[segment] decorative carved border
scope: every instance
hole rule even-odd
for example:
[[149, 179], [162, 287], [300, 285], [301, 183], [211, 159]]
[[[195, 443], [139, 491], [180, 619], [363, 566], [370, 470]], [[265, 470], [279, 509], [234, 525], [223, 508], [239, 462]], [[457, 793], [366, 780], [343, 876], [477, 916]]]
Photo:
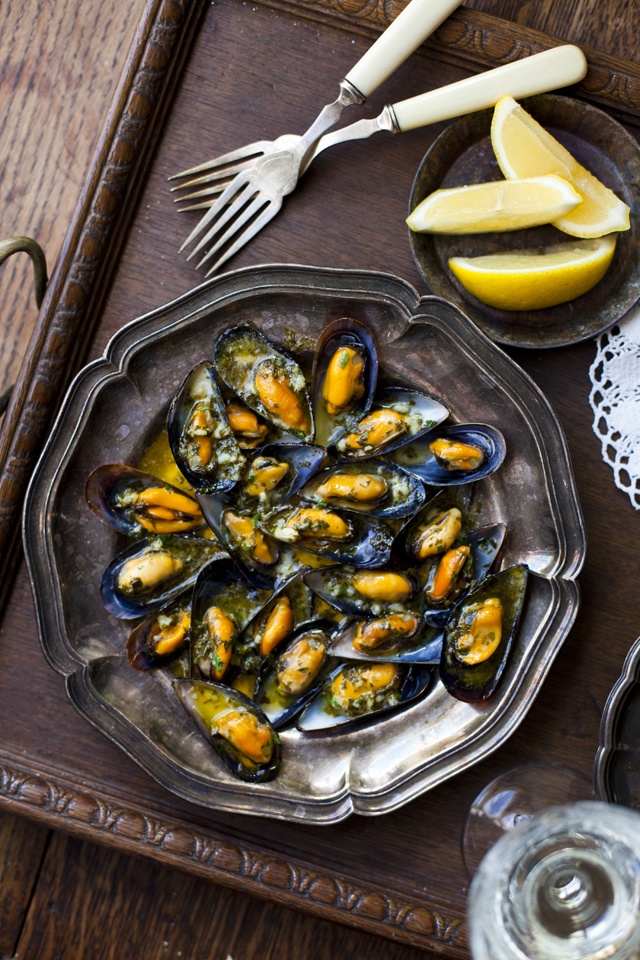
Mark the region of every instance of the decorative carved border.
[[464, 918], [430, 908], [397, 893], [390, 893], [345, 877], [319, 872], [298, 861], [270, 855], [252, 846], [177, 819], [164, 817], [95, 793], [90, 793], [38, 773], [22, 770], [0, 760], [0, 807], [92, 841], [112, 846], [262, 897], [305, 912], [424, 949], [434, 949], [451, 957], [469, 957]]
[[[462, 66], [467, 70], [479, 72], [503, 63], [523, 58], [567, 42], [538, 31], [473, 10], [462, 7], [455, 10], [421, 49], [424, 54]], [[573, 88], [576, 95], [605, 107], [611, 112], [621, 115], [624, 121], [640, 125], [640, 66], [612, 57], [589, 48], [583, 48], [589, 64], [588, 76]], [[265, 5], [281, 9], [287, 9], [322, 22], [341, 22], [352, 32], [381, 32], [407, 5], [408, 0], [259, 0]]]

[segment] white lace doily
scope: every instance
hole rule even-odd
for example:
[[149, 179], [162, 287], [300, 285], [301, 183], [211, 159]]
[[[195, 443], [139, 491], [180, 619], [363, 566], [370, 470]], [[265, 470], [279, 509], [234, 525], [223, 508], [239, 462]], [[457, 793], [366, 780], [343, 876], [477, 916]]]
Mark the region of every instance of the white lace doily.
[[601, 441], [603, 459], [613, 468], [616, 486], [628, 494], [634, 507], [640, 511], [640, 306], [635, 306], [620, 322], [598, 338], [598, 349], [596, 358], [590, 369], [591, 386], [590, 403], [594, 413], [593, 430]]

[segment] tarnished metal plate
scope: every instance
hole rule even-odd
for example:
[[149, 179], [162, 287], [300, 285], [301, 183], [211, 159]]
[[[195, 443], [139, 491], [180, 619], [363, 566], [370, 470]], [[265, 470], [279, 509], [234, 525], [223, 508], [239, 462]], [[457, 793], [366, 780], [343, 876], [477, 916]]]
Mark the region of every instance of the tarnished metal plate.
[[[196, 803], [245, 813], [320, 823], [336, 822], [352, 813], [377, 814], [392, 810], [484, 757], [508, 737], [524, 717], [576, 615], [579, 596], [575, 579], [585, 558], [585, 535], [564, 436], [551, 407], [530, 378], [454, 306], [434, 297], [423, 298], [400, 278], [370, 272], [270, 265], [233, 272], [209, 282], [176, 301], [128, 325], [112, 339], [103, 358], [88, 365], [73, 382], [30, 486], [25, 507], [24, 536], [43, 649], [50, 664], [65, 677], [69, 696], [78, 709], [164, 786]], [[233, 324], [252, 321], [268, 336], [281, 340], [287, 327], [315, 338], [329, 321], [346, 315], [362, 321], [372, 329], [379, 345], [382, 381], [393, 379], [424, 389], [447, 404], [455, 420], [491, 423], [505, 434], [508, 455], [499, 472], [479, 483], [483, 508], [478, 522], [505, 521], [509, 525], [502, 567], [525, 561], [534, 573], [515, 648], [497, 694], [483, 705], [469, 705], [451, 698], [437, 680], [422, 700], [383, 720], [334, 736], [282, 732], [284, 764], [276, 781], [251, 786], [234, 780], [196, 731], [177, 701], [165, 672], [138, 673], [128, 666], [124, 646], [131, 626], [106, 614], [98, 593], [101, 572], [118, 548], [118, 536], [89, 512], [82, 495], [86, 476], [100, 463], [119, 461], [134, 464], [160, 429], [173, 393], [196, 362], [211, 355], [216, 335]]]
[[597, 798], [605, 802], [622, 804], [640, 811], [640, 637], [629, 649], [620, 677], [610, 692], [601, 717], [600, 734], [600, 744], [594, 764], [594, 784]]
[[[496, 342], [529, 348], [551, 348], [593, 338], [621, 318], [640, 296], [640, 234], [634, 213], [637, 209], [640, 187], [640, 146], [630, 133], [603, 111], [575, 99], [546, 93], [522, 101], [522, 106], [587, 168], [631, 207], [631, 230], [619, 233], [613, 260], [603, 279], [583, 296], [552, 308], [519, 312], [498, 310], [484, 304], [467, 292], [447, 267], [450, 256], [476, 256], [563, 243], [573, 239], [550, 225], [510, 232], [452, 236], [409, 233], [415, 262], [430, 291], [457, 304]], [[431, 146], [418, 169], [411, 192], [410, 212], [434, 190], [503, 179], [491, 143], [490, 132], [493, 109], [464, 116], [450, 125]]]

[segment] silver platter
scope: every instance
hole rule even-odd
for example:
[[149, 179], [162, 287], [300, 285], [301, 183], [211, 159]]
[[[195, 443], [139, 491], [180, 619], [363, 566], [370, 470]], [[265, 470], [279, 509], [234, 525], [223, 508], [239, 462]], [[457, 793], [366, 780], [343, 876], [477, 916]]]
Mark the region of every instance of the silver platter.
[[[66, 680], [68, 695], [78, 710], [168, 790], [204, 806], [311, 823], [335, 823], [355, 812], [372, 815], [393, 810], [486, 756], [510, 736], [526, 714], [576, 616], [580, 596], [575, 579], [585, 558], [586, 540], [565, 439], [553, 410], [530, 378], [453, 305], [436, 297], [422, 297], [402, 279], [371, 272], [270, 265], [228, 273], [124, 327], [111, 341], [103, 357], [85, 367], [71, 386], [27, 494], [24, 522], [25, 549], [36, 601], [41, 642], [47, 660]], [[502, 469], [479, 484], [483, 510], [478, 522], [505, 521], [509, 526], [501, 566], [525, 561], [534, 573], [514, 652], [496, 695], [483, 705], [466, 704], [449, 697], [438, 680], [421, 701], [384, 720], [335, 736], [283, 732], [283, 768], [277, 780], [252, 786], [233, 779], [195, 730], [173, 693], [167, 672], [137, 673], [126, 663], [125, 644], [131, 625], [110, 617], [102, 607], [98, 591], [101, 573], [120, 546], [119, 536], [91, 515], [82, 497], [85, 478], [99, 464], [116, 461], [135, 464], [161, 428], [171, 397], [195, 362], [210, 356], [216, 336], [231, 325], [251, 321], [268, 335], [281, 340], [286, 327], [315, 338], [328, 322], [346, 315], [365, 322], [375, 333], [381, 358], [381, 376], [421, 387], [448, 405], [455, 420], [493, 424], [505, 434], [508, 454]]]

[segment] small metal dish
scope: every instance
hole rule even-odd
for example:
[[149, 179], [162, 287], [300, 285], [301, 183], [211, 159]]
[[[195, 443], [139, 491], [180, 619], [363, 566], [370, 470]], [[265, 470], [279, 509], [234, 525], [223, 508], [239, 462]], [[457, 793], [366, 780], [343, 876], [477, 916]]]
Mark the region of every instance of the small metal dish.
[[[421, 298], [414, 288], [396, 277], [371, 272], [268, 265], [226, 274], [126, 326], [113, 337], [104, 356], [85, 367], [72, 384], [31, 483], [25, 506], [24, 537], [43, 650], [51, 666], [64, 676], [68, 693], [77, 710], [169, 790], [197, 804], [243, 813], [314, 823], [336, 822], [355, 812], [371, 815], [393, 810], [487, 755], [512, 734], [526, 714], [577, 614], [579, 595], [576, 580], [586, 552], [585, 535], [564, 436], [552, 408], [530, 378], [455, 307], [435, 297]], [[383, 382], [407, 382], [447, 401], [455, 421], [493, 423], [505, 436], [508, 454], [501, 470], [477, 484], [482, 506], [477, 523], [508, 522], [509, 533], [500, 560], [504, 567], [525, 561], [535, 573], [513, 652], [495, 696], [480, 706], [453, 700], [439, 682], [403, 711], [354, 730], [319, 740], [292, 729], [282, 730], [283, 766], [276, 780], [251, 785], [235, 780], [195, 730], [172, 689], [169, 668], [137, 672], [128, 663], [125, 644], [132, 625], [109, 616], [99, 600], [101, 571], [118, 551], [121, 536], [94, 516], [83, 501], [84, 482], [93, 469], [106, 461], [136, 464], [161, 429], [171, 398], [196, 360], [209, 355], [220, 331], [250, 319], [266, 334], [278, 339], [285, 327], [315, 339], [330, 321], [347, 316], [366, 322], [377, 339]]]
[[601, 717], [600, 734], [600, 744], [594, 763], [594, 783], [597, 799], [610, 803], [617, 803], [640, 810], [640, 637], [631, 647], [624, 663], [621, 675], [610, 692]]
[[[587, 168], [631, 207], [631, 230], [619, 233], [613, 260], [603, 279], [583, 296], [551, 308], [532, 311], [503, 311], [487, 306], [468, 293], [447, 267], [451, 256], [480, 256], [507, 250], [524, 249], [566, 242], [573, 239], [550, 225], [512, 232], [453, 236], [409, 232], [414, 260], [430, 291], [457, 304], [493, 341], [528, 348], [552, 348], [593, 338], [621, 318], [640, 296], [640, 231], [633, 212], [638, 208], [640, 177], [640, 147], [632, 135], [603, 111], [577, 100], [562, 96], [546, 94], [522, 100], [522, 106]], [[434, 142], [421, 163], [413, 183], [409, 212], [435, 190], [504, 179], [491, 146], [490, 131], [493, 109], [464, 116], [450, 125]]]

